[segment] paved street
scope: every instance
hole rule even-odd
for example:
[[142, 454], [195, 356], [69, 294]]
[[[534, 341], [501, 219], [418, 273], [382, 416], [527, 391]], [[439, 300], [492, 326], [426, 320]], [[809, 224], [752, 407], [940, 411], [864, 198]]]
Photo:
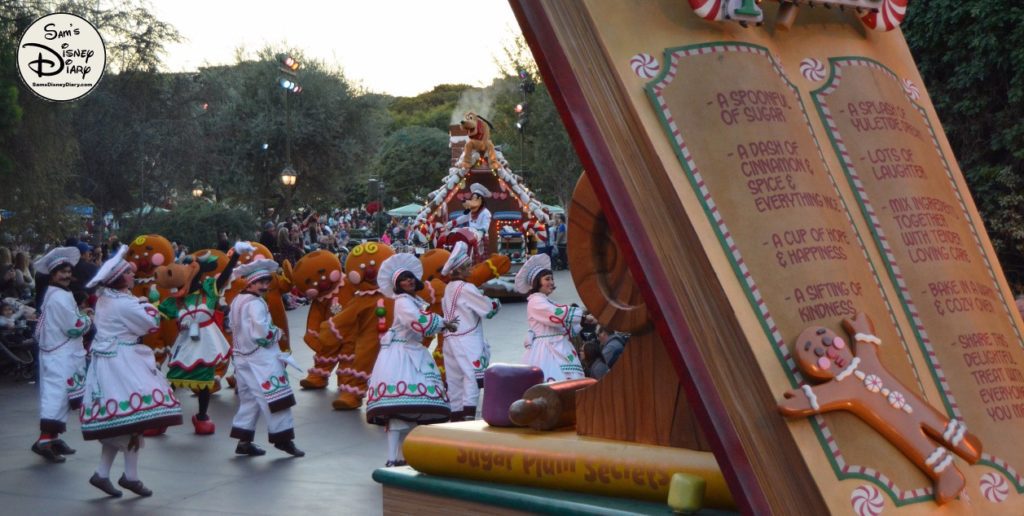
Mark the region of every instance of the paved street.
[[[147, 439], [140, 461], [140, 478], [155, 492], [151, 498], [140, 498], [127, 491], [122, 499], [110, 499], [87, 483], [99, 460], [100, 444], [82, 440], [77, 419], [71, 420], [65, 440], [79, 451], [63, 464], [49, 465], [28, 449], [38, 434], [38, 387], [0, 378], [0, 474], [0, 514], [85, 515], [89, 514], [200, 515], [231, 514], [381, 514], [381, 487], [371, 480], [371, 472], [387, 460], [383, 428], [366, 424], [362, 412], [334, 412], [329, 405], [335, 395], [333, 380], [329, 391], [310, 392], [298, 390], [298, 377], [292, 372], [291, 384], [297, 389], [298, 406], [292, 409], [296, 420], [296, 444], [308, 454], [295, 460], [267, 444], [262, 420], [257, 430], [257, 443], [268, 450], [264, 457], [238, 457], [233, 454], [235, 441], [227, 437], [237, 401], [230, 390], [215, 395], [209, 411], [218, 428], [214, 436], [195, 436], [188, 420], [195, 411], [196, 399], [180, 389], [186, 424], [171, 428], [165, 436]], [[522, 340], [526, 330], [525, 303], [507, 303], [495, 319], [485, 324], [485, 331], [492, 346], [492, 362], [517, 362], [522, 353]], [[312, 353], [297, 337], [305, 326], [306, 308], [289, 312], [293, 353], [304, 367], [312, 364]], [[556, 272], [556, 302], [579, 302], [568, 271]], [[120, 476], [124, 469], [120, 454], [111, 473], [112, 480]]]

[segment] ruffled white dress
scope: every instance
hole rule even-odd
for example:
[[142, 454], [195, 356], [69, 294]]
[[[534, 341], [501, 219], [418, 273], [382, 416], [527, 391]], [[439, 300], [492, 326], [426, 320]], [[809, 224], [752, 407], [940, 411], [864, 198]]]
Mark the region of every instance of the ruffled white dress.
[[80, 412], [80, 419], [84, 438], [88, 440], [108, 438], [181, 424], [181, 407], [163, 374], [158, 370], [152, 349], [140, 342], [141, 336], [158, 331], [160, 318], [157, 309], [148, 302], [129, 293], [101, 288], [94, 321], [97, 331], [90, 350], [91, 361], [86, 375], [85, 394]]
[[578, 355], [569, 338], [579, 335], [584, 311], [578, 307], [555, 304], [544, 294], [539, 292], [529, 295], [527, 310], [529, 329], [524, 344], [526, 351], [523, 358], [523, 363], [541, 368], [544, 372], [545, 382], [584, 378], [584, 371]]
[[392, 418], [418, 423], [445, 422], [451, 417], [448, 399], [438, 368], [427, 348], [422, 344], [425, 338], [437, 335], [443, 328], [443, 318], [428, 311], [428, 305], [420, 299], [407, 294], [400, 294], [395, 298], [393, 324], [381, 339], [381, 347], [368, 383], [366, 418], [369, 423], [384, 425]]

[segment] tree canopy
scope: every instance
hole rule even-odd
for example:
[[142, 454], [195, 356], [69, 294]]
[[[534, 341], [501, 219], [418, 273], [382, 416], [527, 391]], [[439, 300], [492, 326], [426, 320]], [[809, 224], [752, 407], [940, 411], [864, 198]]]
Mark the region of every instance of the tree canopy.
[[1024, 6], [1013, 0], [931, 0], [912, 3], [903, 26], [903, 31], [926, 84], [948, 138], [966, 178], [1009, 280], [1019, 291], [1024, 282], [1024, 196], [1020, 190], [1024, 185], [1024, 50]]

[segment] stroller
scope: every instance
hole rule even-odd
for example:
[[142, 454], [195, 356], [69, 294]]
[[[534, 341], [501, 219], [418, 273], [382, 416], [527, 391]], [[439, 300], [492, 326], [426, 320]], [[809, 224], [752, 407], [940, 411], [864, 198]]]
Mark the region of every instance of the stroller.
[[29, 326], [19, 326], [11, 329], [0, 329], [0, 374], [18, 381], [35, 381], [38, 375], [37, 360], [37, 344], [33, 336], [33, 329]]

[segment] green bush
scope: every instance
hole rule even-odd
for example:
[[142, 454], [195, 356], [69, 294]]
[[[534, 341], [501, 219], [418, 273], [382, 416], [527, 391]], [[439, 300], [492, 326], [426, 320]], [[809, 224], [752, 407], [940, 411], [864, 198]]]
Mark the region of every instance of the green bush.
[[139, 234], [159, 234], [174, 242], [185, 245], [191, 250], [216, 247], [217, 237], [220, 232], [226, 232], [232, 243], [237, 239], [256, 240], [260, 229], [255, 216], [245, 209], [229, 207], [204, 201], [189, 201], [178, 205], [173, 211], [152, 213], [126, 223], [120, 236], [121, 242], [129, 242]]

